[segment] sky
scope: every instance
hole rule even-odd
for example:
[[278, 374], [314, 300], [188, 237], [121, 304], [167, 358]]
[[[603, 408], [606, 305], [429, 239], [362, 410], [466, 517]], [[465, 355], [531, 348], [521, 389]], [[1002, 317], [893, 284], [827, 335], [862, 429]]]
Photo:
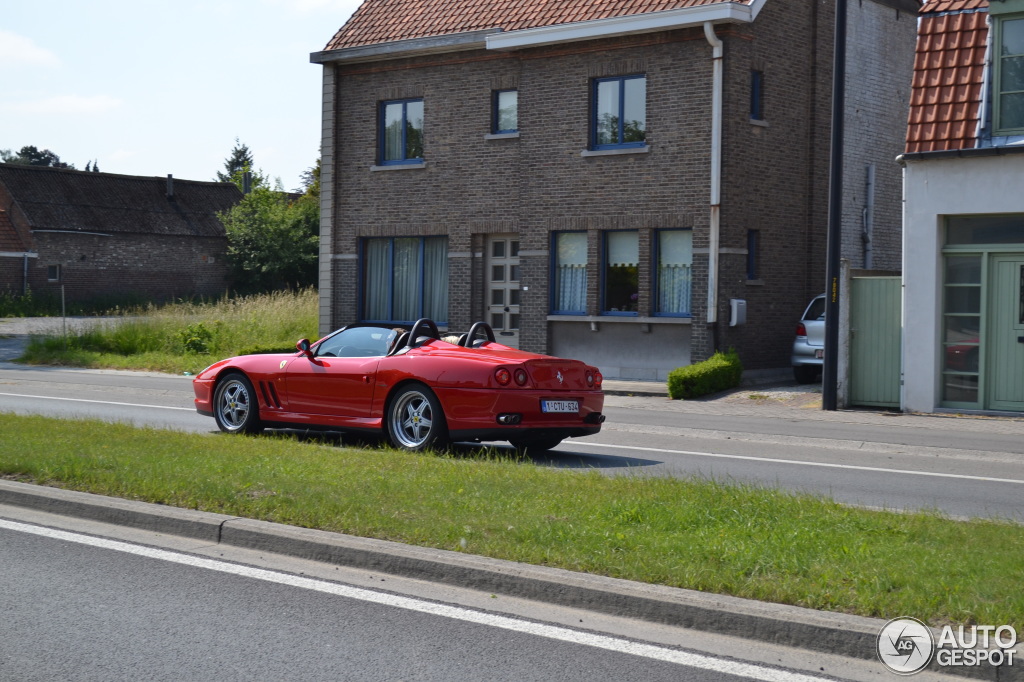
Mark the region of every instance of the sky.
[[213, 181], [238, 141], [250, 148], [256, 169], [289, 191], [301, 187], [301, 174], [319, 158], [322, 67], [309, 62], [310, 53], [320, 51], [360, 4], [358, 0], [47, 0], [6, 2], [0, 16], [0, 148], [14, 152], [28, 145], [49, 150], [81, 171], [94, 160], [102, 172]]

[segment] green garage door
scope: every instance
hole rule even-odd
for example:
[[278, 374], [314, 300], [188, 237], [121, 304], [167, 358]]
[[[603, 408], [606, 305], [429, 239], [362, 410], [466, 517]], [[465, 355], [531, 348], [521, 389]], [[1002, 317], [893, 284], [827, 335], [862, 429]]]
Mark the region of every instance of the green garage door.
[[900, 403], [901, 351], [901, 277], [854, 277], [851, 281], [850, 306], [850, 383], [849, 400], [851, 405], [890, 407], [898, 408]]

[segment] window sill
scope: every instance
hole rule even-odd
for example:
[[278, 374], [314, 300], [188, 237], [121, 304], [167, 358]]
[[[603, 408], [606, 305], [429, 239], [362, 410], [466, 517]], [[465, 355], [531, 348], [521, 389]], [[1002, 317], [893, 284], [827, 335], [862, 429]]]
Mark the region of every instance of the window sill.
[[369, 170], [373, 172], [386, 171], [420, 170], [426, 169], [427, 165], [426, 161], [421, 163], [397, 164], [379, 166], [381, 165], [376, 165], [369, 167]]
[[546, 320], [550, 322], [622, 323], [661, 324], [687, 325], [692, 324], [692, 317], [658, 316], [603, 315], [547, 315]]
[[745, 281], [747, 286], [764, 286], [764, 281], [761, 279], [749, 279]]
[[618, 155], [639, 154], [644, 154], [648, 153], [650, 149], [650, 145], [646, 145], [641, 147], [630, 147], [618, 149], [586, 150], [581, 151], [581, 157], [587, 157], [610, 156]]
[[520, 137], [520, 134], [517, 130], [516, 132], [502, 133], [495, 133], [487, 134], [483, 137], [486, 140], [516, 139]]
[[749, 123], [754, 126], [761, 127], [769, 127], [768, 121], [761, 119], [754, 119], [749, 119]]

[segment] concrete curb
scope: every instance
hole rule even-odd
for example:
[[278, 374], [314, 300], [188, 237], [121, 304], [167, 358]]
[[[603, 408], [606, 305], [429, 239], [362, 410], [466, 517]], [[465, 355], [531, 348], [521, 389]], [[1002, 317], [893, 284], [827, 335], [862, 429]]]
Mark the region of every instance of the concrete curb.
[[[441, 550], [418, 547], [200, 511], [196, 511], [10, 481], [0, 480], [0, 503], [205, 541], [374, 571], [670, 625], [706, 631], [860, 659], [874, 659], [878, 634], [885, 621], [616, 579]], [[945, 670], [978, 679], [1000, 680], [1024, 680], [1018, 668], [988, 668]]]

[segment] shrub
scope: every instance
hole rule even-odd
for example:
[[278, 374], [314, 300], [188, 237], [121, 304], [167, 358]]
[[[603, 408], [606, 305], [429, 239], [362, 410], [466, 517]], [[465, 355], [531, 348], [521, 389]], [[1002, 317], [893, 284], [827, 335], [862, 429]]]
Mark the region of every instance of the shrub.
[[669, 397], [673, 399], [692, 399], [738, 386], [742, 373], [742, 367], [738, 354], [731, 347], [727, 353], [717, 352], [709, 359], [695, 364], [675, 369], [669, 373], [667, 381]]

